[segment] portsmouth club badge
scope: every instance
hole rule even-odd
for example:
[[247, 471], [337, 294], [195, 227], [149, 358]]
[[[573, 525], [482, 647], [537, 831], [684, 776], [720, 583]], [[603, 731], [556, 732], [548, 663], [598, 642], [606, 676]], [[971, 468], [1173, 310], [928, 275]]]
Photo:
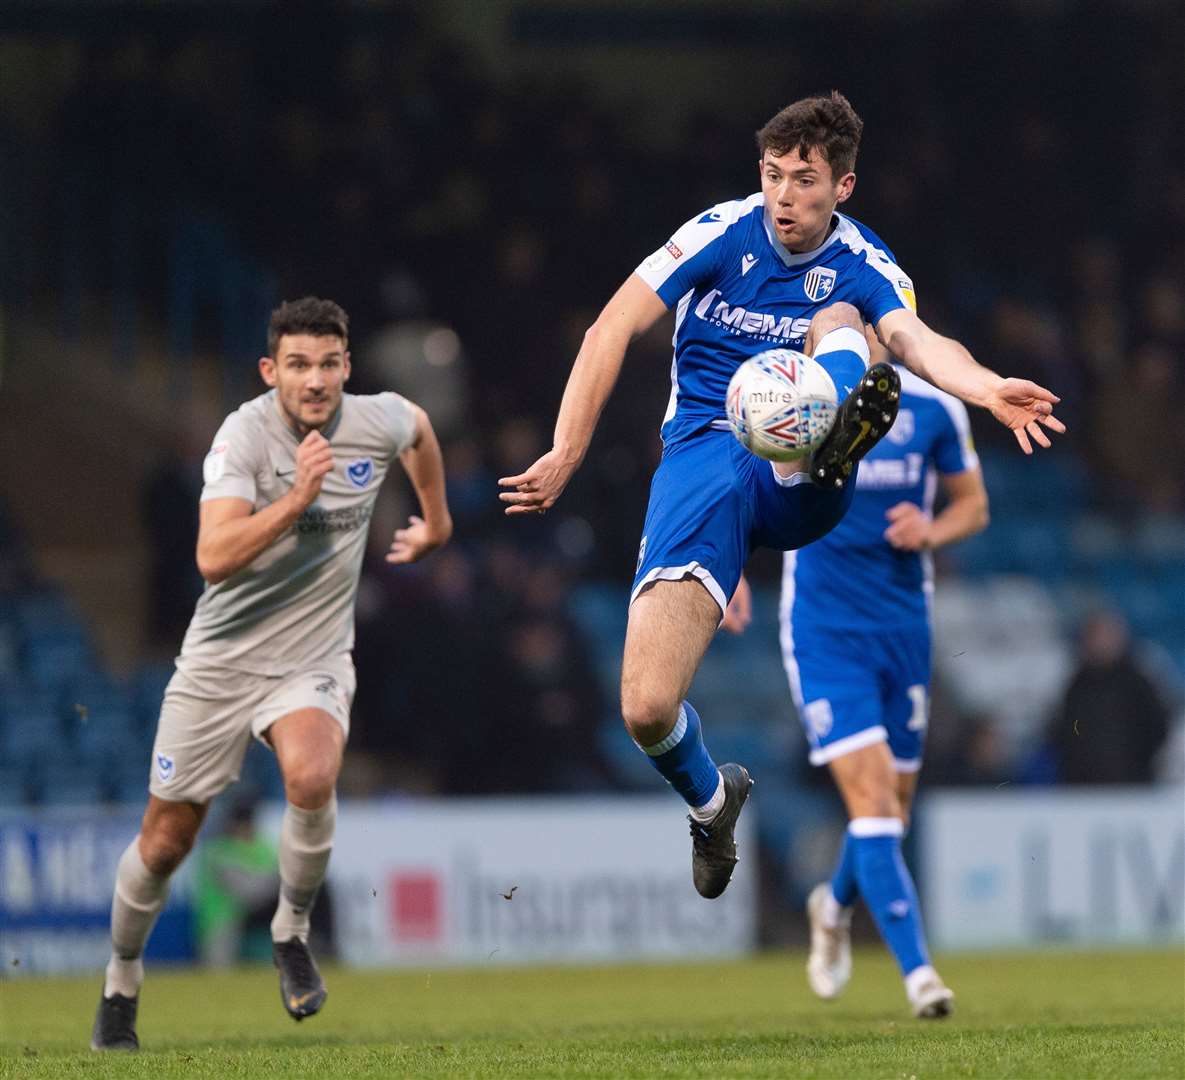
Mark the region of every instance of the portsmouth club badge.
[[371, 457], [362, 457], [349, 462], [346, 467], [346, 473], [351, 483], [358, 488], [365, 488], [371, 481], [373, 474], [373, 463]]
[[833, 290], [836, 282], [836, 272], [832, 269], [824, 267], [816, 267], [807, 272], [804, 281], [804, 289], [807, 297], [813, 302], [818, 302], [827, 298]]

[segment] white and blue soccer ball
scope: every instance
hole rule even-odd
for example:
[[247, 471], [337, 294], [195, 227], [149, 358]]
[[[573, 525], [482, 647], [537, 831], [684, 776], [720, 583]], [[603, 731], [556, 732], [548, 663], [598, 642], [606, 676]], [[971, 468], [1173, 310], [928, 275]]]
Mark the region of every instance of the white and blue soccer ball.
[[832, 379], [821, 365], [803, 353], [787, 349], [772, 349], [751, 357], [740, 365], [730, 381], [726, 396], [726, 414], [733, 432], [739, 441], [754, 454], [771, 461], [791, 461], [808, 456], [818, 447], [834, 424], [838, 408], [838, 394]]

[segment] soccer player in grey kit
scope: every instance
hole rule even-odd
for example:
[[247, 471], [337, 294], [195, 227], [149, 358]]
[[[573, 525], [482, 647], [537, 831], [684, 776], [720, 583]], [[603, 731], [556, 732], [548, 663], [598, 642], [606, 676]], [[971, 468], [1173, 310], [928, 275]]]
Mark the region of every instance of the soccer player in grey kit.
[[342, 392], [350, 373], [347, 315], [336, 303], [311, 297], [282, 304], [270, 317], [267, 354], [258, 365], [268, 391], [234, 411], [219, 429], [205, 463], [196, 563], [208, 585], [199, 599], [163, 700], [151, 764], [148, 805], [139, 831], [119, 860], [112, 909], [112, 950], [92, 1037], [93, 1049], [138, 1049], [135, 1027], [144, 945], [166, 898], [169, 878], [190, 850], [212, 799], [236, 779], [252, 735], [275, 750], [287, 798], [279, 846], [281, 889], [271, 929], [283, 1005], [296, 1021], [319, 1011], [327, 992], [307, 945], [310, 911], [330, 858], [336, 813], [335, 786], [346, 740], [355, 681], [352, 659], [354, 607], [369, 521], [377, 494], [390, 465], [398, 459], [413, 487], [422, 512], [396, 533], [385, 560], [393, 565], [414, 562], [449, 540], [451, 530], [441, 452], [426, 412], [393, 392], [357, 396]]

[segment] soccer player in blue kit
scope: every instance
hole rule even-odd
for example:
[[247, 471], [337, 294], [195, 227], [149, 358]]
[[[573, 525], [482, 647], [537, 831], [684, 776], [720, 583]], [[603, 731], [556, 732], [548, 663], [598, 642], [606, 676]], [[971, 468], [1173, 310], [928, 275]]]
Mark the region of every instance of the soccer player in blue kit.
[[[915, 314], [912, 283], [865, 228], [835, 209], [851, 196], [862, 122], [842, 94], [835, 93], [794, 102], [758, 131], [760, 193], [721, 203], [694, 216], [629, 276], [585, 334], [559, 408], [552, 448], [521, 474], [500, 479], [507, 514], [543, 513], [555, 503], [584, 457], [631, 340], [650, 329], [669, 308], [676, 308], [671, 398], [662, 428], [663, 457], [653, 479], [629, 610], [622, 671], [622, 713], [629, 734], [690, 807], [693, 885], [707, 899], [724, 892], [736, 862], [734, 827], [753, 782], [740, 764], [716, 765], [705, 748], [699, 716], [685, 696], [754, 546], [794, 550], [824, 535], [841, 520], [852, 496], [851, 472], [892, 421], [900, 388], [891, 365], [869, 367], [865, 325], [914, 372], [964, 400], [986, 408], [1031, 452], [1030, 440], [1049, 446], [1043, 427], [1065, 430], [1051, 412], [1058, 397], [1029, 381], [1003, 378], [975, 362], [963, 346], [930, 330]], [[809, 462], [770, 463], [746, 451], [729, 431], [724, 406], [726, 386], [740, 362], [779, 345], [805, 352], [828, 370], [842, 401], [834, 428]]]
[[[826, 1000], [839, 995], [851, 976], [850, 921], [856, 894], [862, 894], [882, 937], [900, 964], [911, 1009], [921, 1019], [946, 1016], [954, 997], [929, 962], [915, 887], [900, 852], [914, 794], [928, 717], [930, 670], [929, 608], [933, 585], [932, 550], [980, 532], [988, 522], [988, 502], [964, 404], [901, 368], [902, 390], [899, 415], [885, 438], [868, 453], [858, 472], [852, 506], [841, 522], [822, 539], [784, 556], [780, 630], [783, 656], [790, 687], [810, 745], [810, 762], [830, 767], [850, 817], [842, 852], [833, 879], [814, 888], [807, 902], [812, 944], [806, 972], [813, 991]], [[940, 481], [948, 501], [941, 512], [933, 517], [934, 497]]]

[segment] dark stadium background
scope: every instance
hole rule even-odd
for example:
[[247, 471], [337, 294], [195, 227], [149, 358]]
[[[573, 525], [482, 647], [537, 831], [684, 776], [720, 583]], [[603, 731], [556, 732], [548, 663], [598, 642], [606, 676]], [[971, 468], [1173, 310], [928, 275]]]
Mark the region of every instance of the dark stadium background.
[[[443, 437], [457, 531], [453, 545], [415, 568], [392, 573], [380, 560], [387, 535], [410, 509], [397, 483], [380, 506], [358, 605], [358, 691], [344, 795], [655, 791], [659, 782], [621, 731], [614, 698], [626, 598], [669, 380], [669, 322], [635, 345], [583, 469], [547, 519], [506, 521], [496, 499], [496, 478], [522, 469], [544, 448], [579, 336], [623, 277], [695, 211], [756, 189], [752, 132], [790, 99], [837, 86], [867, 122], [850, 212], [884, 235], [917, 284], [922, 315], [1001, 371], [1031, 377], [1060, 393], [1069, 435], [1027, 460], [985, 416], [972, 418], [993, 505], [984, 535], [938, 556], [935, 700], [924, 786], [1180, 782], [1185, 631], [1185, 153], [1182, 7], [1169, 3], [576, 3], [92, 3], [0, 5], [0, 802], [9, 807], [140, 802], [159, 695], [200, 586], [192, 556], [201, 458], [222, 416], [255, 392], [267, 313], [281, 299], [313, 293], [338, 299], [351, 314], [356, 391], [395, 388], [429, 408]], [[808, 770], [776, 647], [777, 558], [754, 558], [758, 616], [745, 638], [715, 644], [694, 691], [715, 757], [750, 762], [771, 806], [835, 823], [830, 794]], [[774, 815], [761, 825], [765, 898], [794, 893], [786, 839]], [[263, 797], [282, 794], [268, 754], [253, 750], [245, 782]]]

